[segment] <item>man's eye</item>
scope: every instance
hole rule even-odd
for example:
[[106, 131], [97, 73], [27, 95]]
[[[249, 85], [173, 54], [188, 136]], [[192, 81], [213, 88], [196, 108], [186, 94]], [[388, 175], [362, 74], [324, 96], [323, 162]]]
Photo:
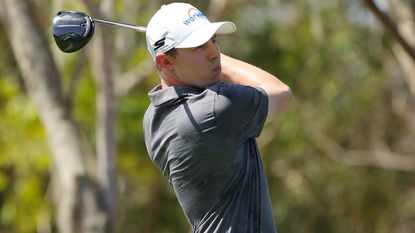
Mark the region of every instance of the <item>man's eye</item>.
[[[194, 47], [194, 50], [200, 49], [204, 48], [207, 44], [208, 42], [209, 44], [209, 41], [207, 42], [206, 43], [201, 45], [197, 47]], [[211, 38], [210, 40], [213, 44], [217, 44], [217, 42], [218, 42], [216, 37]]]
[[195, 51], [203, 48], [205, 44], [203, 44], [201, 45], [193, 48], [194, 52]]

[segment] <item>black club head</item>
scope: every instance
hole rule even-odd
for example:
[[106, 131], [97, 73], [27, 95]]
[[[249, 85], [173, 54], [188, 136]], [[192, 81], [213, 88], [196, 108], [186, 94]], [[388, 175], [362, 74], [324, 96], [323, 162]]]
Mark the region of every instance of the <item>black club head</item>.
[[59, 11], [53, 19], [52, 27], [52, 31], [55, 41], [57, 45], [62, 51], [67, 53], [74, 52], [84, 47], [89, 41], [93, 35], [95, 27], [95, 24], [92, 18], [85, 14], [85, 13], [73, 11]]

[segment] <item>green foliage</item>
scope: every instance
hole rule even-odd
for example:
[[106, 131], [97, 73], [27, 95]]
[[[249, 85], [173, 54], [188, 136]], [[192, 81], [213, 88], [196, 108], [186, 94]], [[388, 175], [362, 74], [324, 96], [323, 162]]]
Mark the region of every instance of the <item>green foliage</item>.
[[73, 100], [73, 114], [75, 118], [90, 140], [93, 145], [95, 141], [96, 112], [96, 101], [95, 97], [96, 93], [96, 89], [92, 74], [87, 70], [84, 75], [80, 78]]
[[19, 86], [15, 79], [4, 76], [0, 78], [0, 97], [2, 114], [0, 114], [0, 211], [0, 229], [9, 229], [15, 232], [33, 232], [44, 213], [50, 211], [49, 205], [45, 201], [47, 198], [47, 188], [49, 177], [49, 169], [51, 165], [50, 156], [50, 152], [45, 141], [45, 136], [43, 128], [39, 121], [34, 106], [26, 96], [20, 94], [19, 90]]
[[[393, 111], [392, 100], [395, 91], [392, 82], [396, 81], [386, 70], [385, 63], [390, 58], [388, 40], [380, 31], [354, 24], [347, 13], [347, 4], [340, 1], [323, 1], [319, 4], [317, 13], [311, 10], [311, 1], [229, 1], [221, 19], [228, 19], [237, 23], [238, 29], [236, 35], [219, 37], [223, 52], [252, 63], [276, 75], [291, 87], [295, 98], [283, 116], [264, 128], [263, 137], [258, 139], [267, 173], [274, 213], [279, 231], [301, 233], [337, 233], [364, 232], [383, 233], [400, 232], [415, 218], [415, 202], [412, 197], [414, 178], [412, 173], [385, 170], [371, 166], [350, 166], [332, 158], [340, 155], [330, 153], [321, 146], [316, 134], [321, 134], [346, 151], [371, 150], [380, 142], [394, 149], [404, 151], [400, 143], [403, 136], [409, 132], [404, 121]], [[0, 56], [0, 232], [33, 232], [46, 222], [53, 221], [48, 192], [49, 173], [53, 166], [44, 131], [34, 106], [28, 98], [19, 77], [18, 68], [13, 60], [10, 46], [4, 38], [0, 38], [0, 42], [4, 51]], [[118, 209], [118, 232], [172, 233], [177, 232], [189, 232], [189, 225], [179, 206], [172, 190], [148, 157], [144, 143], [142, 119], [149, 102], [147, 92], [158, 83], [158, 76], [154, 73], [130, 94], [117, 100], [117, 123], [116, 127], [118, 180], [119, 184]], [[87, 58], [81, 70], [73, 101], [73, 114], [93, 146], [95, 134], [96, 89], [90, 63]], [[148, 57], [143, 37], [140, 33], [133, 41], [135, 47], [126, 53], [119, 53], [117, 67], [121, 73], [132, 69]], [[81, 53], [61, 55], [58, 59], [65, 90], [71, 86]], [[136, 1], [137, 13], [135, 17], [137, 24], [145, 24], [159, 5], [170, 1]], [[114, 10], [114, 18], [122, 20], [127, 1], [116, 0]], [[85, 11], [85, 6], [79, 1], [63, 1], [64, 8]], [[45, 9], [44, 17], [53, 15], [52, 0], [37, 4]], [[208, 8], [210, 1], [192, 1], [204, 11]], [[48, 25], [43, 25], [47, 32]]]

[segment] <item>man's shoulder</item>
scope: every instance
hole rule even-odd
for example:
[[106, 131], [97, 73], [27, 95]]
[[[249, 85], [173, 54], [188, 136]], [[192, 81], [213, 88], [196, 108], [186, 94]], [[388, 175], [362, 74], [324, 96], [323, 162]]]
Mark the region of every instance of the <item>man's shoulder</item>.
[[221, 82], [211, 86], [207, 88], [216, 95], [215, 102], [216, 107], [222, 108], [222, 107], [230, 105], [243, 105], [241, 106], [247, 105], [258, 102], [257, 100], [263, 99], [264, 96], [266, 99], [266, 93], [260, 88], [253, 87], [237, 84], [233, 84]]
[[241, 95], [245, 95], [248, 93], [252, 93], [256, 92], [260, 93], [264, 93], [264, 92], [261, 88], [248, 86], [237, 84], [223, 82], [219, 82], [212, 85], [207, 88], [211, 90], [218, 94], [228, 96]]
[[143, 121], [145, 122], [149, 120], [149, 116], [153, 114], [154, 114], [154, 106], [151, 102], [147, 107], [147, 108], [144, 113]]

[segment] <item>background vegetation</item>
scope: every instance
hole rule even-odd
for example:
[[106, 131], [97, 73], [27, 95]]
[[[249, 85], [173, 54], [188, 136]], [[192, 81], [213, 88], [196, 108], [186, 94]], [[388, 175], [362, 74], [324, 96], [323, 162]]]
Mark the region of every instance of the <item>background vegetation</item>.
[[[235, 35], [218, 37], [222, 52], [256, 65], [276, 75], [291, 87], [295, 99], [282, 117], [267, 125], [258, 141], [267, 173], [274, 212], [279, 232], [292, 233], [414, 233], [415, 225], [415, 62], [410, 49], [415, 47], [414, 22], [415, 8], [410, 0], [389, 1], [379, 0], [374, 2], [389, 21], [382, 21], [371, 6], [372, 1], [310, 0], [211, 0], [213, 1], [189, 1], [208, 15], [211, 20], [231, 20], [238, 25]], [[142, 133], [142, 118], [149, 101], [146, 93], [159, 81], [146, 50], [145, 35], [128, 30], [97, 25], [94, 37], [83, 50], [73, 54], [61, 53], [54, 43], [50, 27], [53, 16], [59, 9], [71, 9], [143, 26], [161, 4], [172, 1], [118, 0], [109, 1], [89, 0], [30, 0], [6, 0], [0, 3], [2, 19], [0, 26], [0, 132], [0, 232], [21, 233], [73, 232], [172, 233], [189, 232], [189, 226], [169, 186], [147, 156]], [[65, 207], [59, 205], [62, 196], [68, 193], [76, 195], [63, 187], [58, 173], [71, 165], [62, 166], [57, 151], [52, 136], [60, 130], [47, 125], [47, 113], [37, 98], [30, 80], [35, 80], [37, 69], [27, 70], [19, 63], [23, 58], [16, 55], [19, 48], [31, 43], [31, 37], [21, 38], [14, 37], [12, 20], [19, 21], [20, 17], [11, 17], [10, 5], [27, 2], [40, 33], [46, 39], [47, 47], [32, 51], [34, 58], [43, 50], [51, 51], [53, 64], [41, 58], [49, 68], [56, 65], [58, 74], [51, 78], [59, 81], [64, 101], [60, 101], [90, 152], [79, 155], [93, 185], [84, 187], [101, 187], [102, 183], [99, 175], [100, 145], [100, 107], [101, 80], [107, 80], [111, 86], [109, 93], [110, 121], [103, 125], [114, 139], [105, 142], [115, 148], [107, 148], [109, 165], [113, 162], [115, 183], [109, 182], [111, 190], [97, 189], [97, 203], [109, 192], [116, 193], [109, 208], [106, 203], [96, 212], [88, 212], [86, 206], [69, 205]], [[101, 213], [101, 209], [115, 226], [90, 229], [74, 227], [89, 213]], [[111, 66], [111, 75], [105, 79], [95, 64], [98, 58], [108, 59], [105, 68]], [[70, 208], [72, 215], [82, 218], [62, 223], [59, 219], [61, 208]], [[107, 54], [98, 54], [100, 41], [107, 41]], [[404, 49], [397, 35], [410, 46]], [[18, 46], [11, 44], [20, 38]], [[45, 89], [50, 93], [56, 93], [51, 89]]]

